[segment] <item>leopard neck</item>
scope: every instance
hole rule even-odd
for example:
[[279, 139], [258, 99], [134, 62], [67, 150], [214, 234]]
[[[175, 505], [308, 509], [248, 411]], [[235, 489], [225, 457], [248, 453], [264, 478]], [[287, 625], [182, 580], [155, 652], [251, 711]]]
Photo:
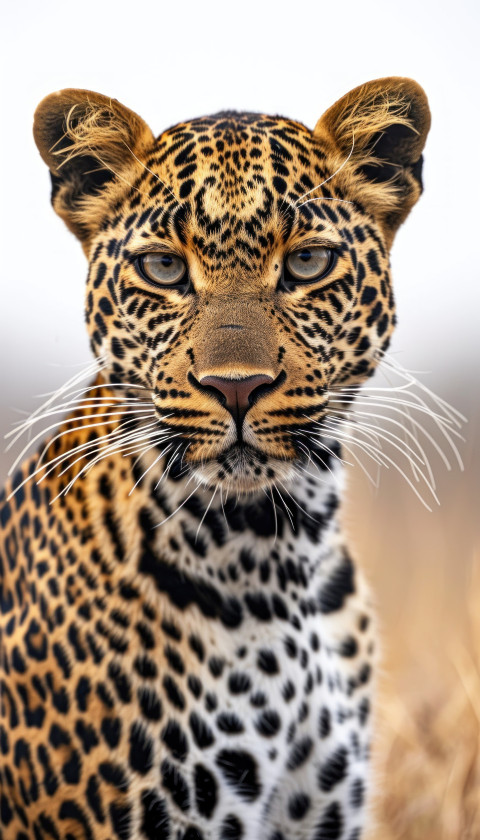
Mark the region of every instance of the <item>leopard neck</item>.
[[180, 602], [187, 598], [190, 586], [196, 591], [202, 586], [215, 601], [214, 590], [229, 598], [248, 588], [259, 589], [275, 576], [281, 591], [289, 578], [304, 588], [308, 588], [339, 530], [337, 521], [342, 473], [341, 461], [333, 457], [325, 461], [325, 469], [317, 474], [304, 474], [289, 486], [241, 497], [223, 496], [213, 488], [202, 487], [192, 488], [192, 479], [172, 469], [166, 478], [164, 458], [156, 463], [154, 453], [149, 454], [150, 461], [121, 458], [109, 464], [109, 470], [87, 473], [87, 481], [93, 483], [86, 498], [94, 498], [99, 489], [104, 503], [90, 508], [98, 543], [109, 551], [122, 578], [140, 581], [147, 594], [152, 586]]

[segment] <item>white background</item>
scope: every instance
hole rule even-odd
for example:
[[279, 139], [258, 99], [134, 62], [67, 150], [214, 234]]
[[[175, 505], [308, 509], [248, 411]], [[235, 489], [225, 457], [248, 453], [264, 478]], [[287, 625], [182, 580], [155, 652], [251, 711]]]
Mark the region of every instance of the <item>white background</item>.
[[[313, 127], [320, 114], [344, 93], [366, 80], [389, 75], [411, 76], [420, 82], [429, 96], [434, 121], [425, 152], [425, 193], [398, 235], [392, 255], [399, 323], [392, 350], [405, 365], [431, 373], [422, 378], [469, 416], [464, 453], [467, 468], [464, 476], [457, 472], [443, 484], [442, 511], [434, 515], [419, 513], [419, 527], [440, 554], [445, 545], [462, 546], [468, 555], [474, 548], [478, 486], [475, 482], [474, 451], [479, 413], [480, 307], [479, 267], [480, 141], [478, 54], [479, 32], [478, 1], [400, 2], [340, 0], [291, 2], [190, 2], [55, 2], [10, 2], [4, 15], [2, 52], [1, 211], [1, 398], [0, 431], [6, 431], [19, 410], [30, 410], [35, 404], [33, 397], [70, 377], [89, 354], [83, 322], [83, 291], [86, 266], [79, 244], [49, 208], [50, 177], [34, 146], [31, 130], [33, 110], [46, 93], [65, 87], [87, 88], [115, 97], [144, 117], [156, 133], [182, 119], [231, 108], [284, 114]], [[404, 557], [412, 549], [403, 542], [412, 522], [401, 512], [401, 494], [407, 492], [400, 478], [387, 493], [394, 542]], [[361, 544], [362, 500], [361, 492], [351, 519]], [[401, 577], [387, 580], [387, 587], [396, 587]], [[438, 536], [449, 521], [445, 539]], [[368, 513], [378, 520], [378, 507]], [[2, 456], [5, 470], [10, 456]]]

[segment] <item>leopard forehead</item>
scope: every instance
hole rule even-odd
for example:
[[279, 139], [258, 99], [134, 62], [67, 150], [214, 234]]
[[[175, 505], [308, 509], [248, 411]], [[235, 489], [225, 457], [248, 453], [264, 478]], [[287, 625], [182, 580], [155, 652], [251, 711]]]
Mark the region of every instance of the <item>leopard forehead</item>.
[[[341, 189], [334, 196], [328, 191], [323, 191], [325, 202], [322, 208], [309, 198], [312, 191], [318, 199], [318, 188], [328, 176], [328, 148], [304, 126], [288, 119], [248, 113], [224, 112], [182, 123], [161, 134], [150, 151], [141, 173], [104, 223], [100, 238], [123, 226], [130, 234], [122, 240], [124, 249], [164, 246], [185, 250], [196, 267], [198, 288], [212, 280], [218, 285], [223, 278], [231, 282], [257, 279], [287, 244], [291, 246], [305, 236], [323, 234], [325, 241], [341, 245], [343, 241], [342, 225], [351, 217]], [[327, 204], [332, 199], [335, 203], [335, 209]]]

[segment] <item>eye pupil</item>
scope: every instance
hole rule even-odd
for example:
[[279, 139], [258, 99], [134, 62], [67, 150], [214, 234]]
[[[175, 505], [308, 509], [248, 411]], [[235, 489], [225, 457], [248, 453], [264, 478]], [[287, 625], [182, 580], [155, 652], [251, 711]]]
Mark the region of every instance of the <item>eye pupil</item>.
[[311, 260], [312, 256], [311, 252], [308, 250], [303, 250], [305, 251], [298, 252], [298, 256], [303, 262], [307, 262]]

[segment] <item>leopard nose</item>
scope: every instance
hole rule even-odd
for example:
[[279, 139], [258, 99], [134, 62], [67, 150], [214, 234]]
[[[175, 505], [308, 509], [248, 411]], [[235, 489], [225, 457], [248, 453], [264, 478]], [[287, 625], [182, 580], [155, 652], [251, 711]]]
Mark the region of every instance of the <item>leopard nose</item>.
[[238, 424], [242, 422], [245, 415], [252, 403], [256, 390], [262, 388], [262, 391], [258, 391], [258, 395], [263, 392], [263, 389], [268, 387], [274, 381], [271, 376], [264, 374], [258, 374], [239, 379], [235, 379], [211, 375], [205, 376], [198, 381], [203, 388], [209, 389], [230, 412]]

